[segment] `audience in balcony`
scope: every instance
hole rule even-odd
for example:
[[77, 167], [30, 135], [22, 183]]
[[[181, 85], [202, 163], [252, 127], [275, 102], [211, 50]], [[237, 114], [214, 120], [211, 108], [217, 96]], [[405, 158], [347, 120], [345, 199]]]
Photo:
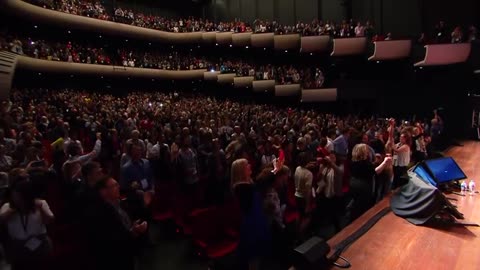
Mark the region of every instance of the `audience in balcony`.
[[477, 27], [476, 27], [473, 25], [472, 24], [469, 28], [468, 35], [468, 41], [470, 42], [478, 40], [479, 36]]
[[[72, 14], [85, 16], [105, 20], [112, 20], [118, 22], [142, 27], [171, 32], [187, 32], [212, 31], [242, 33], [244, 32], [286, 34], [292, 34], [297, 33], [303, 36], [307, 36], [328, 35], [336, 38], [349, 37], [361, 37], [365, 36], [370, 39], [377, 40], [392, 40], [392, 32], [384, 36], [376, 34], [375, 29], [371, 21], [366, 21], [365, 26], [360, 22], [355, 22], [352, 18], [348, 21], [344, 20], [340, 23], [336, 23], [332, 21], [323, 22], [316, 19], [309, 23], [299, 21], [294, 25], [284, 25], [276, 21], [257, 19], [250, 24], [236, 19], [235, 21], [229, 22], [213, 22], [207, 19], [197, 18], [192, 17], [176, 19], [166, 18], [150, 14], [148, 15], [119, 6], [109, 15], [106, 8], [99, 2], [91, 2], [83, 0], [76, 0], [72, 1], [62, 0], [28, 0], [32, 3], [44, 7]], [[450, 36], [448, 35], [447, 28], [444, 21], [440, 21], [435, 27], [433, 41], [436, 43], [459, 43], [466, 40], [471, 41], [477, 38], [478, 32], [473, 25], [468, 30], [468, 35], [464, 34], [460, 27], [455, 28]], [[430, 43], [424, 35], [423, 38], [419, 39], [420, 44]]]
[[451, 34], [451, 43], [462, 43], [464, 40], [463, 36], [463, 32], [460, 26], [455, 27], [455, 28]]

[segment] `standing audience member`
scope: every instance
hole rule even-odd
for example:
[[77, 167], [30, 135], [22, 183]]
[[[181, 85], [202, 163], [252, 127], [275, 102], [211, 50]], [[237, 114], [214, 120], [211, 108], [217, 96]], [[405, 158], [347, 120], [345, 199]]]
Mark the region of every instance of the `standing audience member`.
[[392, 149], [394, 154], [393, 158], [394, 178], [392, 185], [392, 189], [395, 189], [403, 185], [408, 181], [407, 171], [410, 163], [411, 153], [411, 145], [410, 136], [407, 132], [403, 132], [400, 136], [400, 142], [394, 145]]
[[131, 144], [129, 147], [129, 152], [130, 159], [121, 169], [121, 187], [126, 193], [129, 205], [133, 214], [137, 217], [141, 217], [146, 220], [147, 216], [145, 208], [150, 206], [154, 193], [154, 182], [152, 169], [148, 160], [142, 158], [142, 149], [141, 145], [135, 144]]
[[233, 193], [240, 206], [242, 216], [240, 230], [240, 241], [238, 247], [241, 269], [255, 270], [260, 269], [260, 265], [261, 259], [269, 253], [271, 237], [267, 218], [263, 211], [263, 205], [260, 193], [257, 190], [251, 178], [252, 169], [250, 165], [246, 159], [237, 159], [232, 163], [231, 172], [231, 180]]
[[7, 201], [0, 210], [0, 220], [6, 225], [8, 236], [7, 252], [13, 269], [46, 269], [46, 260], [52, 249], [50, 240], [47, 235], [46, 225], [53, 221], [54, 216], [45, 200], [35, 198], [33, 187], [28, 175], [25, 171], [20, 171], [11, 175], [10, 180], [11, 184], [10, 188], [10, 195]]
[[337, 161], [335, 154], [332, 153], [322, 159], [318, 173], [318, 179], [319, 181], [317, 185], [316, 194], [317, 210], [318, 214], [321, 218], [326, 217], [334, 226], [337, 232], [341, 230], [341, 226], [339, 220], [341, 213], [343, 213], [343, 195], [342, 188], [344, 172], [344, 165]]
[[140, 239], [147, 231], [148, 225], [146, 221], [137, 220], [133, 222], [126, 211], [121, 208], [120, 201], [120, 186], [112, 177], [104, 177], [95, 184], [96, 195], [99, 199], [96, 204], [91, 205], [87, 213], [87, 235], [89, 239], [89, 245], [92, 249], [93, 256], [95, 261], [94, 265], [98, 270], [105, 269], [135, 270], [135, 258], [139, 251], [140, 247]]
[[304, 152], [299, 154], [298, 159], [299, 165], [296, 169], [294, 174], [295, 186], [295, 196], [297, 208], [300, 215], [299, 223], [297, 227], [297, 231], [300, 239], [302, 238], [307, 226], [308, 226], [309, 220], [307, 214], [311, 203], [312, 193], [312, 187], [313, 175], [311, 171], [306, 168], [306, 167], [309, 162], [308, 155]]
[[351, 212], [351, 219], [354, 220], [359, 217], [371, 207], [375, 204], [375, 176], [381, 173], [386, 167], [390, 165], [392, 161], [392, 157], [385, 157], [382, 163], [375, 167], [373, 163], [369, 159], [369, 153], [368, 146], [364, 144], [357, 144], [353, 149], [352, 154], [351, 173], [350, 190], [353, 201]]

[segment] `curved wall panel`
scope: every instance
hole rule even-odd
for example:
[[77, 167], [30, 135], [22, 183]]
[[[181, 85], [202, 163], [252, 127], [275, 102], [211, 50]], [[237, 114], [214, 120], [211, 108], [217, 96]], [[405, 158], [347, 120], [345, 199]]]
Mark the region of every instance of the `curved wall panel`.
[[250, 33], [237, 33], [232, 35], [232, 44], [239, 47], [248, 46], [251, 44], [251, 39], [252, 33], [248, 32]]
[[218, 74], [220, 74], [220, 72], [218, 71], [210, 72], [212, 71], [208, 71], [204, 72], [204, 80], [209, 81], [217, 81], [218, 79]]
[[241, 88], [252, 87], [252, 84], [254, 80], [254, 77], [252, 76], [246, 76], [244, 77], [235, 77], [234, 80], [234, 84], [235, 88]]
[[218, 74], [217, 79], [218, 77], [218, 83], [223, 84], [233, 84], [234, 82], [234, 77], [236, 77], [236, 74], [234, 73], [230, 73], [226, 74]]
[[253, 81], [252, 85], [253, 87], [254, 92], [264, 92], [273, 91], [275, 88], [275, 80], [259, 80], [257, 81]]
[[288, 85], [275, 85], [275, 96], [284, 96], [282, 97], [289, 96], [295, 96], [300, 94], [300, 84], [290, 84]]
[[331, 54], [331, 56], [340, 56], [359, 55], [364, 53], [366, 49], [367, 41], [368, 40], [364, 37], [359, 37], [361, 38], [348, 38], [334, 39], [333, 42], [333, 50]]
[[263, 33], [259, 34], [252, 34], [251, 37], [251, 43], [252, 47], [263, 48], [272, 48], [274, 45], [274, 34], [272, 33]]
[[64, 13], [43, 8], [18, 0], [2, 0], [0, 10], [7, 10], [11, 14], [15, 14], [20, 17], [29, 19], [33, 21], [40, 21], [51, 24], [62, 25], [76, 29], [80, 29], [89, 31], [93, 30], [128, 37], [148, 40], [173, 43], [200, 43], [203, 41], [202, 36], [202, 32], [182, 33], [174, 33], [150, 29], [139, 27], [118, 23]]
[[330, 41], [330, 37], [325, 35], [323, 36], [315, 36], [301, 37], [301, 52], [307, 53], [318, 52], [324, 52], [328, 50], [329, 48]]
[[280, 50], [298, 49], [300, 44], [300, 35], [298, 34], [290, 34], [286, 35], [275, 35], [274, 38], [274, 45], [275, 49]]
[[232, 44], [232, 32], [217, 32], [216, 35], [216, 43], [220, 44], [221, 45], [228, 45]]
[[412, 48], [412, 44], [411, 40], [395, 40], [391, 41], [378, 41], [374, 42], [375, 48], [374, 53], [370, 58], [369, 56], [369, 61], [391, 60], [407, 58], [409, 57]]
[[209, 45], [215, 44], [216, 42], [216, 32], [203, 32], [202, 35], [202, 39], [204, 44]]
[[337, 99], [337, 89], [335, 88], [327, 88], [323, 89], [314, 89], [302, 90], [302, 97], [301, 102], [305, 103], [316, 102], [329, 102], [336, 101]]
[[426, 50], [425, 59], [415, 64], [415, 66], [423, 66], [446, 65], [451, 64], [462, 63], [466, 62], [470, 54], [471, 50], [471, 43], [462, 43], [460, 44], [443, 44], [427, 45], [425, 46]]
[[13, 79], [17, 62], [17, 55], [10, 52], [4, 51], [0, 51], [0, 101], [7, 100], [9, 99], [10, 92]]
[[176, 80], [203, 79], [205, 70], [206, 69], [198, 70], [175, 71], [155, 69], [139, 68], [134, 68], [115, 66], [88, 64], [63, 62], [51, 61], [22, 56], [18, 56], [17, 68], [41, 72], [63, 73], [72, 74], [115, 76], [146, 78], [154, 78]]

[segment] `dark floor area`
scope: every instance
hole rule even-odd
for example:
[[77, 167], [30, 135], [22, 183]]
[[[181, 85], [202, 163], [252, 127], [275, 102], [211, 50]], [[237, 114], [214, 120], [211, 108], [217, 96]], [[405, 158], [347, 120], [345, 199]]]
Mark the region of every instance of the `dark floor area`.
[[[187, 236], [181, 234], [175, 233], [175, 229], [172, 224], [152, 224], [150, 231], [152, 241], [152, 245], [146, 249], [143, 255], [139, 259], [138, 270], [152, 270], [156, 269], [169, 270], [187, 269], [190, 270], [205, 270], [212, 266], [211, 270], [236, 270], [236, 253], [230, 254], [220, 259], [212, 261], [206, 258], [198, 257]], [[267, 259], [261, 264], [261, 269], [268, 270], [286, 270], [292, 265], [288, 262], [288, 258], [280, 258], [282, 255], [275, 255]], [[320, 224], [312, 229], [312, 236], [315, 235], [325, 239], [332, 237], [335, 233], [334, 227], [330, 224]], [[340, 222], [344, 226], [347, 224], [345, 219]]]

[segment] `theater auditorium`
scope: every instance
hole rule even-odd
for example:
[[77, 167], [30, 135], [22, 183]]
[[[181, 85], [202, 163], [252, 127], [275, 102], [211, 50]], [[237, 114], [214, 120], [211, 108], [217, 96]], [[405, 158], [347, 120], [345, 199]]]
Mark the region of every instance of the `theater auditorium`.
[[480, 151], [480, 0], [182, 0], [170, 1], [136, 0], [0, 0], [0, 270], [279, 270], [342, 269], [461, 270], [480, 269], [480, 186], [478, 165]]

